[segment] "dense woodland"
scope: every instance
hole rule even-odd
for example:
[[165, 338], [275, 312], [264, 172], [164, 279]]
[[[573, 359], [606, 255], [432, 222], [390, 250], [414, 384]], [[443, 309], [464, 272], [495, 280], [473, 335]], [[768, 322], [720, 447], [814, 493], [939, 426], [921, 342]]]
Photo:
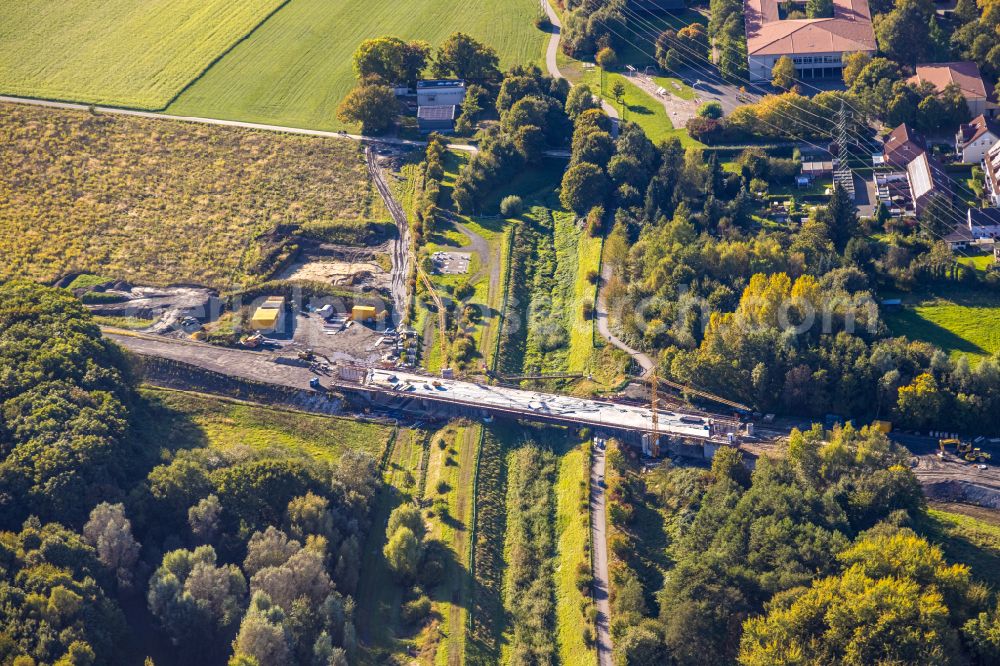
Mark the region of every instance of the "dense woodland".
[[280, 450], [175, 449], [160, 414], [136, 392], [128, 365], [118, 348], [105, 340], [80, 303], [67, 292], [21, 281], [0, 286], [0, 519], [0, 625], [0, 663], [119, 664], [132, 636], [164, 636], [175, 660], [241, 664], [345, 664], [357, 651], [352, 598], [358, 583], [361, 545], [370, 525], [370, 505], [381, 483], [375, 459], [364, 453], [348, 452], [333, 466]]
[[[609, 517], [615, 527], [610, 547], [613, 553], [612, 629], [618, 664], [918, 663], [923, 664], [988, 664], [1000, 657], [1000, 623], [994, 591], [974, 578], [966, 565], [948, 562], [923, 533], [925, 507], [922, 491], [904, 462], [907, 457], [878, 432], [846, 428], [825, 443], [823, 431], [794, 432], [780, 459], [759, 458], [752, 473], [736, 450], [721, 449], [709, 470], [665, 467], [639, 476], [626, 456], [614, 449], [609, 455]], [[654, 588], [650, 578], [636, 576], [649, 535], [643, 516], [649, 512], [664, 511], [668, 561], [661, 589]]]

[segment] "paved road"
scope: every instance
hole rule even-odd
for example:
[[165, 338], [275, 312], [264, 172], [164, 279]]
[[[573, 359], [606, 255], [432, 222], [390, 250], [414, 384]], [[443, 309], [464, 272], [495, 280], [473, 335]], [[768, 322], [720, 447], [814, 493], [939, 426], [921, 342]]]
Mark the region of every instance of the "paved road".
[[[347, 133], [238, 121], [192, 116], [181, 116], [169, 114], [103, 106], [90, 106], [83, 104], [6, 96], [0, 96], [0, 102], [24, 104], [62, 109], [81, 110], [93, 110], [100, 113], [123, 115], [145, 118], [170, 120], [212, 125], [245, 128], [328, 138], [337, 138], [402, 146], [419, 147], [425, 146], [427, 142], [391, 137], [377, 137]], [[477, 152], [477, 146], [465, 144], [448, 144], [449, 149], [471, 152]]]
[[[553, 78], [565, 78], [558, 68], [557, 57], [561, 35], [561, 21], [557, 13], [553, 8], [548, 0], [540, 0], [543, 9], [548, 16], [552, 26], [551, 35], [546, 52], [546, 69]], [[613, 121], [613, 135], [617, 136], [619, 115], [617, 109], [603, 98], [601, 104], [603, 109]]]
[[410, 262], [410, 228], [405, 211], [395, 198], [370, 147], [366, 146], [366, 161], [369, 173], [387, 208], [392, 216], [397, 227], [397, 235], [391, 242], [391, 291], [394, 308], [393, 317], [395, 325], [399, 326], [406, 314], [410, 300], [407, 287]]
[[599, 666], [612, 666], [612, 645], [610, 633], [609, 579], [607, 549], [605, 490], [603, 484], [606, 466], [605, 449], [597, 447], [596, 440], [592, 447], [592, 462], [590, 480], [591, 491], [590, 500], [593, 564], [593, 589], [597, 612], [597, 642]]
[[643, 377], [654, 369], [655, 365], [651, 357], [646, 354], [631, 347], [611, 332], [608, 321], [608, 311], [606, 295], [606, 286], [612, 276], [612, 267], [605, 262], [602, 269], [601, 279], [595, 315], [599, 334], [606, 339], [609, 343], [627, 353], [636, 361], [641, 368]]

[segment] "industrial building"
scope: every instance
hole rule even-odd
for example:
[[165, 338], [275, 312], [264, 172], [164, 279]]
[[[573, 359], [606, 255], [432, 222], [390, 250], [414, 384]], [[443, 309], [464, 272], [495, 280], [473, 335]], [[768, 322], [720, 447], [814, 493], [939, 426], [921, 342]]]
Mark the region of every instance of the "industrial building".
[[421, 133], [440, 132], [448, 132], [453, 130], [456, 113], [456, 106], [452, 105], [444, 106], [419, 106], [417, 113], [418, 127]]
[[466, 93], [466, 86], [464, 80], [450, 79], [440, 79], [436, 80], [422, 80], [417, 82], [417, 107], [432, 106], [460, 106], [464, 101]]

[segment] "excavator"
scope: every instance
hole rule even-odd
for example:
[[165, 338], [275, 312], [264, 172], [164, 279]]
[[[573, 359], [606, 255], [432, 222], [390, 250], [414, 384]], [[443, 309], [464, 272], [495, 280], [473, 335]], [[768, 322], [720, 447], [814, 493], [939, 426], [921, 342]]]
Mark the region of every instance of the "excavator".
[[992, 455], [978, 447], [974, 447], [970, 442], [964, 442], [958, 439], [952, 438], [947, 438], [939, 440], [940, 457], [944, 457], [949, 447], [954, 447], [957, 455], [970, 462], [984, 463], [991, 459]]

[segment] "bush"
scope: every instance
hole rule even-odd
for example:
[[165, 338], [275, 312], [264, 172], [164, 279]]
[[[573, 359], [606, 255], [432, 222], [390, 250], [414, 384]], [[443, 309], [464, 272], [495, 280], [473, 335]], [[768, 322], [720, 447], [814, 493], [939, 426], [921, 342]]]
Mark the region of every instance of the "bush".
[[600, 275], [596, 269], [591, 269], [586, 273], [586, 278], [589, 283], [595, 285], [598, 283]]
[[550, 19], [546, 13], [542, 12], [537, 16], [534, 22], [535, 27], [540, 30], [547, 32], [551, 31], [552, 27], [552, 24]]
[[436, 490], [438, 494], [443, 494], [447, 492], [450, 488], [449, 484], [443, 479], [442, 479], [437, 482], [436, 486]]
[[701, 118], [716, 119], [722, 118], [723, 114], [723, 106], [717, 101], [711, 100], [700, 105], [697, 111], [697, 116]]
[[419, 597], [404, 604], [401, 610], [401, 616], [405, 624], [415, 624], [424, 620], [429, 616], [431, 609], [431, 602], [427, 595], [422, 595]]
[[523, 211], [523, 200], [518, 196], [514, 195], [510, 195], [503, 198], [500, 205], [500, 212], [505, 217], [518, 217]]
[[693, 138], [704, 143], [709, 144], [715, 143], [723, 139], [725, 135], [725, 129], [722, 120], [709, 117], [695, 117], [687, 120], [686, 127], [689, 135]]

